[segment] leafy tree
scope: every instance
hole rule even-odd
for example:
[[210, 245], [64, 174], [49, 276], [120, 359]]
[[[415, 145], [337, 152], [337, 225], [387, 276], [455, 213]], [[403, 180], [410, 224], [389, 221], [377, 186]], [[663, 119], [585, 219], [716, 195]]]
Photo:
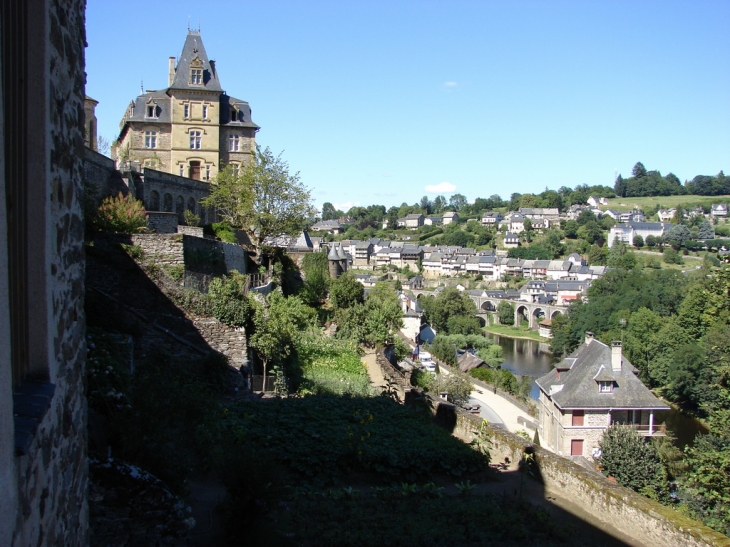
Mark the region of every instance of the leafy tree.
[[514, 325], [514, 316], [515, 310], [513, 304], [505, 301], [501, 301], [497, 307], [497, 313], [500, 323], [506, 325]]
[[664, 250], [663, 255], [663, 261], [668, 264], [684, 264], [684, 261], [682, 257], [675, 249], [669, 247]]
[[636, 235], [633, 239], [633, 244], [636, 248], [640, 248], [644, 246], [644, 240], [642, 236], [640, 235]]
[[435, 214], [439, 214], [443, 212], [447, 204], [446, 200], [443, 196], [439, 195], [433, 200], [432, 209]]
[[427, 297], [421, 299], [421, 305], [425, 314], [425, 320], [438, 332], [448, 333], [448, 319], [455, 316], [472, 316], [476, 311], [476, 307], [471, 299], [465, 294], [459, 291], [454, 287], [448, 287], [436, 297]]
[[628, 426], [614, 425], [605, 431], [599, 445], [602, 451], [600, 462], [604, 473], [615, 478], [618, 483], [654, 499], [666, 499], [668, 495], [668, 489], [666, 473], [653, 446], [638, 434], [636, 430]]
[[274, 156], [269, 148], [263, 149], [257, 145], [255, 153], [247, 166], [240, 171], [229, 167], [218, 173], [215, 183], [211, 187], [211, 195], [200, 202], [207, 207], [215, 207], [221, 217], [233, 226], [248, 231], [252, 239], [259, 247], [265, 238], [279, 235], [283, 233], [295, 235], [302, 230], [306, 221], [315, 216], [315, 211], [310, 201], [310, 192], [300, 181], [298, 173], [290, 175], [288, 164], [280, 156]]
[[130, 194], [124, 196], [121, 192], [115, 197], [111, 196], [104, 199], [98, 208], [92, 220], [92, 225], [100, 232], [123, 233], [130, 234], [139, 232], [147, 227], [147, 215], [144, 206], [141, 201], [137, 200]]
[[464, 195], [458, 193], [452, 195], [449, 199], [449, 204], [455, 211], [459, 211], [469, 203]]
[[322, 206], [322, 220], [331, 220], [336, 219], [340, 216], [332, 203], [328, 202], [324, 202]]
[[330, 286], [330, 301], [334, 309], [345, 309], [364, 303], [364, 287], [361, 283], [357, 281], [352, 273], [348, 271], [337, 279], [331, 281]]
[[684, 246], [687, 241], [691, 238], [691, 234], [689, 228], [682, 224], [678, 224], [673, 226], [666, 232], [664, 236], [667, 241], [671, 242], [675, 242], [678, 247]]
[[465, 335], [472, 334], [481, 334], [481, 328], [479, 319], [475, 317], [462, 315], [455, 315], [448, 318], [447, 323], [447, 330], [449, 334], [461, 334]]
[[715, 231], [711, 223], [707, 219], [703, 219], [699, 227], [698, 239], [705, 240], [714, 239], [715, 235]]
[[429, 200], [428, 196], [423, 196], [421, 199], [420, 204], [419, 204], [421, 209], [422, 209], [424, 214], [430, 214], [433, 210], [433, 203]]
[[566, 238], [572, 239], [576, 239], [578, 236], [578, 231], [577, 233], [579, 227], [578, 223], [574, 220], [568, 220], [565, 224], [565, 226], [563, 230]]
[[335, 321], [338, 326], [337, 336], [372, 346], [377, 345], [383, 345], [391, 341], [396, 330], [402, 327], [402, 321], [403, 313], [397, 295], [387, 284], [378, 283], [370, 292], [364, 304], [356, 304], [348, 308], [339, 308], [335, 314]]
[[301, 270], [304, 275], [304, 282], [298, 295], [309, 305], [316, 306], [322, 303], [327, 297], [330, 282], [329, 265], [326, 251], [314, 253], [309, 253], [305, 255], [302, 262]]
[[299, 332], [303, 330], [312, 323], [315, 313], [313, 309], [305, 305], [303, 301], [296, 296], [286, 297], [279, 291], [274, 291], [267, 296], [266, 305], [256, 304], [253, 318], [254, 332], [249, 338], [249, 344], [255, 350], [262, 361], [263, 367], [264, 387], [266, 378], [268, 364], [280, 365], [291, 352]]
[[710, 434], [696, 437], [694, 446], [686, 448], [686, 456], [687, 472], [682, 484], [680, 495], [694, 516], [716, 530], [727, 535], [730, 531], [730, 437], [726, 437]]
[[656, 236], [650, 235], [646, 237], [646, 245], [651, 248], [655, 247], [657, 244]]
[[578, 229], [578, 236], [583, 239], [584, 239], [590, 244], [597, 244], [602, 245], [604, 241], [604, 233], [597, 221], [592, 220], [586, 223]]
[[642, 177], [646, 176], [647, 172], [645, 167], [644, 166], [641, 162], [637, 162], [632, 169], [632, 176], [636, 178]]
[[606, 265], [608, 253], [605, 247], [595, 244], [590, 247], [588, 254], [588, 263], [591, 265]]
[[535, 195], [531, 194], [523, 194], [520, 199], [520, 208], [532, 208], [537, 207], [537, 199]]

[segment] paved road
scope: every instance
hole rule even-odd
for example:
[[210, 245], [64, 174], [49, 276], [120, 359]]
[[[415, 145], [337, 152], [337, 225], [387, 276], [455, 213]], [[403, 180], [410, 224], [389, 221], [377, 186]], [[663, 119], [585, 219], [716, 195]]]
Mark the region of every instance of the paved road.
[[536, 423], [535, 418], [530, 415], [506, 399], [489, 391], [475, 385], [475, 391], [472, 391], [471, 396], [478, 403], [489, 409], [498, 417], [504, 428], [513, 433], [520, 430], [527, 431], [531, 436], [535, 428], [528, 428], [521, 422]]
[[472, 404], [476, 404], [480, 405], [480, 417], [486, 419], [490, 424], [494, 426], [499, 427], [506, 429], [505, 425], [499, 415], [491, 408], [485, 404], [481, 401], [470, 396], [469, 403]]

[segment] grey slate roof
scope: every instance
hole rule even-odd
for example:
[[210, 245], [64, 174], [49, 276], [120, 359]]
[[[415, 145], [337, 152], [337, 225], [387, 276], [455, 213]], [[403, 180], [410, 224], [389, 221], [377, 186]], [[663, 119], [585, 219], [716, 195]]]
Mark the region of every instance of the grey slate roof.
[[[559, 408], [594, 409], [598, 408], [613, 409], [646, 409], [669, 410], [668, 406], [663, 403], [648, 390], [636, 375], [634, 366], [623, 356], [621, 371], [613, 372], [611, 364], [611, 348], [599, 341], [594, 340], [589, 344], [584, 344], [560, 363], [553, 370], [536, 380], [540, 389], [552, 399]], [[608, 372], [615, 383], [611, 393], [599, 393], [598, 389], [597, 378], [603, 378]]]
[[[208, 57], [199, 32], [189, 31], [183, 49], [177, 64], [174, 78], [171, 89], [184, 89], [197, 90], [202, 89], [221, 92], [222, 88], [214, 64], [212, 67]], [[203, 65], [203, 81], [202, 85], [189, 84], [191, 63], [196, 58], [200, 59]]]

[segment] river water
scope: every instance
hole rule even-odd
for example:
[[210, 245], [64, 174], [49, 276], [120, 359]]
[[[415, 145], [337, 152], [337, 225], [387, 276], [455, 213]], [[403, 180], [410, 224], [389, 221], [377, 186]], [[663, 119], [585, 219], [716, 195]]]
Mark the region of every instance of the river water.
[[[512, 371], [515, 375], [531, 377], [535, 379], [549, 372], [559, 360], [547, 351], [547, 346], [533, 340], [511, 338], [488, 333], [487, 337], [502, 346], [504, 361], [500, 367]], [[677, 410], [671, 410], [666, 412], [658, 412], [655, 418], [657, 423], [666, 423], [668, 429], [676, 438], [676, 444], [681, 447], [691, 444], [696, 434], [700, 433], [705, 434], [709, 431], [701, 422], [684, 414]], [[537, 400], [539, 396], [539, 389], [533, 380], [531, 392], [531, 397]]]

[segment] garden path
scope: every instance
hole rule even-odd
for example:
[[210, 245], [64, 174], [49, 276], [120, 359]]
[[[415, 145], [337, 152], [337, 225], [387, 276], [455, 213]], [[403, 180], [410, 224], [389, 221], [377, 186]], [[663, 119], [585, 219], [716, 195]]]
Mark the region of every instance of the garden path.
[[376, 350], [366, 350], [363, 360], [369, 375], [371, 384], [376, 390], [383, 390], [387, 389], [387, 384], [380, 367], [377, 363], [376, 358]]

